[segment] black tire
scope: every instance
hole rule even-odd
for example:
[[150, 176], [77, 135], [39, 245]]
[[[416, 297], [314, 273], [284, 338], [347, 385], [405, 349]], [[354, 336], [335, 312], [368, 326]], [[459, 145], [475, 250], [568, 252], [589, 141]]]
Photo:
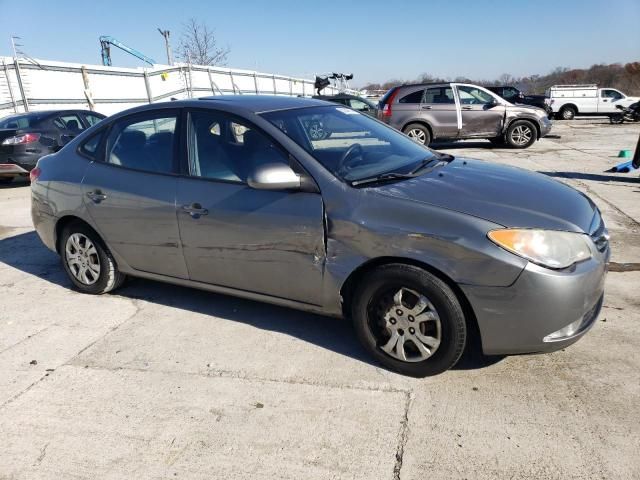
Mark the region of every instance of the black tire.
[[[378, 268], [367, 275], [365, 281], [361, 282], [355, 290], [351, 306], [351, 313], [357, 336], [367, 351], [386, 368], [408, 376], [423, 377], [439, 374], [454, 366], [462, 354], [466, 343], [467, 329], [463, 310], [455, 294], [448, 285], [438, 278], [422, 269], [413, 266], [401, 264], [389, 264]], [[427, 298], [439, 318], [440, 324], [439, 334], [441, 342], [431, 352], [431, 356], [423, 360], [414, 362], [398, 359], [381, 348], [390, 341], [391, 334], [384, 325], [386, 321], [379, 307], [380, 302], [387, 301], [391, 292], [400, 289], [416, 293]], [[407, 336], [410, 341], [409, 346], [415, 349], [416, 343]], [[411, 315], [405, 315], [406, 322], [413, 321]], [[422, 330], [422, 323], [414, 323], [406, 325], [416, 325]], [[389, 312], [393, 312], [396, 304], [391, 304]], [[403, 336], [405, 332], [398, 328]], [[422, 331], [423, 336], [429, 333]]]
[[571, 106], [565, 106], [560, 110], [557, 116], [557, 118], [564, 120], [570, 120], [574, 119], [577, 113], [577, 111], [575, 107]]
[[432, 141], [431, 134], [429, 130], [425, 125], [417, 123], [413, 123], [408, 125], [403, 129], [403, 133], [411, 138], [418, 143], [428, 146]]
[[[81, 292], [91, 294], [104, 294], [116, 289], [124, 282], [126, 276], [118, 270], [116, 263], [108, 249], [98, 235], [90, 228], [84, 224], [79, 222], [74, 222], [64, 227], [60, 239], [59, 250], [64, 269], [72, 282], [75, 288]], [[91, 283], [84, 282], [77, 277], [78, 266], [70, 263], [67, 247], [70, 237], [78, 235], [89, 240], [95, 248], [95, 253], [87, 256], [93, 259], [93, 264], [99, 265], [99, 274], [87, 273], [88, 279], [92, 280]]]
[[611, 115], [609, 118], [611, 124], [621, 124], [624, 122], [625, 118], [624, 119], [624, 114], [620, 113], [618, 113]]
[[13, 182], [13, 177], [0, 177], [0, 185], [7, 185]]
[[499, 137], [489, 138], [489, 140], [492, 144], [492, 145], [497, 147], [504, 146], [505, 144], [505, 138], [502, 136]]
[[525, 120], [518, 120], [511, 123], [508, 128], [505, 136], [505, 140], [508, 145], [513, 148], [522, 149], [527, 148], [533, 144], [537, 139], [537, 131], [535, 126], [532, 122]]

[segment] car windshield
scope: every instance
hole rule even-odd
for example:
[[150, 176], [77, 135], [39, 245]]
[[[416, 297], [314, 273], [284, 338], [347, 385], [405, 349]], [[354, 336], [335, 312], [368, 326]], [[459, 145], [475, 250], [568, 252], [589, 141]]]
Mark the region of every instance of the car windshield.
[[343, 107], [324, 106], [263, 113], [262, 116], [279, 128], [314, 157], [327, 169], [336, 176], [348, 182], [352, 182], [392, 172], [403, 173], [410, 173], [423, 162], [436, 157], [434, 152], [368, 116], [351, 109]]
[[15, 115], [0, 119], [0, 129], [21, 129], [33, 127], [36, 124], [43, 118], [43, 115], [26, 114], [28, 115]]

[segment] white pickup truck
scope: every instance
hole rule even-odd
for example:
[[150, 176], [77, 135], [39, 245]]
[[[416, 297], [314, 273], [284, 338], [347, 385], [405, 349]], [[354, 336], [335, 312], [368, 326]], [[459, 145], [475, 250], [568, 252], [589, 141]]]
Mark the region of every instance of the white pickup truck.
[[611, 88], [598, 88], [597, 85], [554, 85], [546, 90], [545, 95], [556, 118], [567, 120], [573, 119], [577, 115], [608, 115], [618, 112], [616, 105], [628, 106], [633, 103], [640, 101], [640, 97], [631, 97], [626, 95], [618, 90]]

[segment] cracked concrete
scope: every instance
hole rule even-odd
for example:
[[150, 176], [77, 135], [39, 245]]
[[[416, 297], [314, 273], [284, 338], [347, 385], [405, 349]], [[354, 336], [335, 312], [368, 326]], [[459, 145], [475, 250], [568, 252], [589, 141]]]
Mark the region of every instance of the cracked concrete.
[[567, 349], [550, 355], [487, 358], [472, 349], [455, 369], [437, 377], [419, 380], [392, 374], [371, 361], [357, 343], [348, 322], [150, 281], [132, 280], [112, 295], [90, 297], [72, 291], [56, 256], [44, 248], [30, 226], [28, 188], [20, 183], [0, 191], [0, 289], [4, 300], [0, 306], [0, 430], [4, 442], [0, 454], [0, 479], [49, 478], [285, 478], [326, 479], [517, 478], [521, 479], [640, 478], [640, 325], [640, 270], [640, 181], [637, 174], [602, 173], [617, 162], [617, 150], [634, 147], [640, 130], [636, 125], [609, 126], [602, 120], [556, 122], [553, 133], [561, 138], [545, 139], [524, 151], [491, 148], [486, 142], [464, 142], [439, 146], [448, 152], [541, 171], [588, 193], [602, 210], [612, 235], [613, 261], [601, 320], [584, 339]]

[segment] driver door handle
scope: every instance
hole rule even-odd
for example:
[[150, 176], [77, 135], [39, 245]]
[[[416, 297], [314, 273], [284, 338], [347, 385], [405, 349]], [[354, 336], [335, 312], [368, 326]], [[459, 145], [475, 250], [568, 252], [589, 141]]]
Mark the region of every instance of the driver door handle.
[[204, 208], [198, 203], [193, 203], [189, 205], [182, 205], [182, 211], [189, 214], [192, 218], [196, 219], [201, 216], [208, 215], [208, 210]]
[[432, 108], [432, 106], [428, 105], [425, 105], [421, 106], [421, 109], [427, 110], [431, 110]]
[[462, 106], [462, 109], [465, 110], [472, 110], [472, 106]]
[[99, 203], [102, 201], [107, 199], [107, 195], [103, 194], [100, 190], [96, 190], [94, 191], [90, 191], [86, 193], [86, 196], [95, 203]]

